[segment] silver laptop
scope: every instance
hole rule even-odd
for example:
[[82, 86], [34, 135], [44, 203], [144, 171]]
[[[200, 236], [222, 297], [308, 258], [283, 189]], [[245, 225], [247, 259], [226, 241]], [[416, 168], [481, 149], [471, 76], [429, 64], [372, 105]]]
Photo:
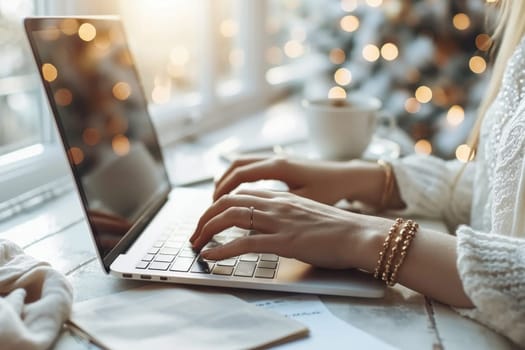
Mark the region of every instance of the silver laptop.
[[[188, 240], [200, 215], [211, 202], [211, 191], [171, 188], [156, 134], [147, 109], [147, 103], [126, 40], [123, 28], [118, 18], [46, 18], [25, 18], [25, 28], [78, 190], [101, 264], [106, 271], [120, 278], [202, 285], [362, 297], [380, 297], [384, 295], [384, 286], [358, 270], [335, 270], [319, 269], [293, 259], [289, 259], [270, 254], [249, 254], [221, 261], [202, 260], [191, 248]], [[221, 233], [209, 244], [217, 245], [253, 232], [232, 228]]]

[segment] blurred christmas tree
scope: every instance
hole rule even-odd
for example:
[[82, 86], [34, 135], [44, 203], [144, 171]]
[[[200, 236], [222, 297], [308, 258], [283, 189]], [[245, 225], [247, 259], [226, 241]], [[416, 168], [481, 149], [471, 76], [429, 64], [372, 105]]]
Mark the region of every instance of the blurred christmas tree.
[[360, 91], [375, 95], [383, 101], [385, 110], [395, 117], [399, 126], [403, 128], [415, 142], [414, 151], [422, 153], [430, 153], [446, 158], [457, 157], [461, 159], [467, 149], [463, 144], [476, 117], [476, 112], [487, 82], [487, 53], [491, 45], [490, 36], [486, 34], [486, 12], [484, 0], [342, 0], [310, 3], [305, 9], [314, 25], [310, 25], [308, 34], [310, 45], [330, 58], [333, 65], [330, 78], [333, 86], [329, 91], [330, 96], [339, 97], [353, 91]]

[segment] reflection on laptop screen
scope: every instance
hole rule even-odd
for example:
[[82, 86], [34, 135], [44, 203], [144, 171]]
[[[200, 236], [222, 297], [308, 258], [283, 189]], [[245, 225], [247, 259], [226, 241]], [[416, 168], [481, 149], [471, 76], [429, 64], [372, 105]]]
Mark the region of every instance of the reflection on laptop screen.
[[44, 84], [83, 200], [101, 257], [105, 257], [137, 221], [149, 206], [167, 193], [170, 187], [163, 165], [161, 151], [147, 111], [147, 105], [126, 41], [123, 29], [118, 20], [98, 19], [49, 19], [45, 18], [33, 23], [28, 32]]

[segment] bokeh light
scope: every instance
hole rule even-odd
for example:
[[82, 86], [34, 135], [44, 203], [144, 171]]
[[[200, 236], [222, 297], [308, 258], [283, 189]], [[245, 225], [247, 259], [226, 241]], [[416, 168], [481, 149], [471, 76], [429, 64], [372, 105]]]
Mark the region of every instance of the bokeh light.
[[68, 156], [71, 162], [72, 160], [73, 164], [78, 165], [82, 163], [84, 159], [84, 154], [82, 150], [80, 148], [76, 147], [70, 147], [68, 151]]
[[227, 19], [223, 21], [222, 21], [220, 25], [220, 31], [222, 35], [226, 38], [230, 38], [235, 36], [238, 32], [238, 23], [235, 21], [231, 19]]
[[428, 155], [432, 153], [432, 146], [430, 142], [428, 140], [424, 139], [420, 139], [415, 143], [414, 148], [415, 153]]
[[405, 102], [405, 110], [409, 113], [414, 114], [420, 111], [421, 107], [421, 105], [417, 100], [415, 97], [409, 97]]
[[433, 96], [432, 91], [428, 86], [422, 86], [418, 87], [415, 92], [415, 97], [419, 103], [427, 103], [431, 101]]
[[347, 32], [352, 32], [356, 31], [359, 27], [360, 23], [359, 18], [353, 15], [348, 15], [343, 17], [340, 21], [340, 25], [343, 30]]
[[295, 40], [290, 40], [285, 44], [284, 49], [285, 54], [290, 58], [297, 58], [303, 55], [304, 53], [304, 47], [299, 41]]
[[82, 138], [84, 143], [89, 146], [93, 146], [98, 144], [99, 143], [101, 138], [100, 134], [98, 130], [94, 128], [86, 128], [83, 132], [82, 134]]
[[118, 82], [113, 86], [112, 90], [113, 96], [117, 99], [123, 101], [127, 100], [131, 93], [131, 90], [130, 85], [124, 82]]
[[362, 53], [364, 59], [370, 62], [373, 62], [377, 61], [380, 56], [380, 51], [378, 47], [372, 44], [368, 44], [363, 48]]
[[332, 63], [337, 65], [340, 64], [344, 63], [346, 59], [346, 55], [344, 51], [340, 48], [335, 48], [331, 50], [329, 54], [329, 58]]
[[341, 3], [341, 9], [346, 12], [350, 12], [354, 11], [357, 7], [358, 5], [358, 1], [356, 0], [342, 0]]
[[484, 58], [480, 56], [473, 56], [469, 61], [469, 67], [471, 71], [477, 74], [481, 74], [486, 71], [487, 65], [487, 64]]
[[464, 109], [460, 106], [458, 105], [455, 105], [451, 106], [447, 113], [447, 114], [446, 118], [448, 123], [453, 126], [456, 126], [462, 123], [464, 119], [465, 115]]
[[61, 21], [60, 25], [60, 29], [64, 34], [69, 36], [74, 35], [78, 32], [79, 24], [77, 20], [72, 18], [68, 18]]
[[[470, 155], [472, 149], [466, 144], [460, 144], [456, 149], [455, 155], [458, 160], [464, 163], [469, 162], [467, 161], [472, 160], [473, 156]], [[469, 155], [470, 156], [470, 160], [469, 157]]]
[[58, 72], [55, 66], [49, 63], [44, 63], [42, 66], [42, 74], [44, 78], [47, 82], [51, 82], [55, 81], [58, 76]]
[[126, 136], [122, 135], [116, 135], [112, 140], [112, 148], [115, 154], [119, 155], [120, 156], [124, 156], [128, 154], [130, 150], [130, 144], [129, 140]]
[[88, 42], [93, 40], [96, 36], [97, 32], [96, 33], [96, 28], [90, 23], [84, 23], [79, 27], [78, 32], [78, 34], [80, 38], [84, 41]]
[[331, 99], [343, 99], [347, 97], [346, 91], [342, 88], [338, 86], [335, 86], [330, 89], [328, 93], [328, 98]]
[[487, 34], [484, 33], [477, 35], [475, 39], [475, 43], [478, 50], [483, 51], [488, 51], [492, 45], [492, 38]]
[[395, 44], [391, 43], [386, 43], [382, 46], [381, 51], [381, 55], [384, 59], [388, 61], [392, 61], [396, 59], [398, 57], [399, 53], [398, 47]]
[[59, 106], [63, 106], [63, 107], [67, 106], [71, 104], [73, 99], [73, 96], [70, 90], [65, 88], [60, 88], [55, 92], [54, 97], [55, 101]]
[[469, 28], [471, 24], [470, 18], [464, 13], [459, 13], [453, 16], [453, 24], [456, 29], [461, 30], [465, 30]]
[[352, 80], [352, 76], [351, 71], [345, 68], [340, 68], [338, 69], [337, 69], [334, 75], [334, 79], [337, 84], [345, 86], [350, 84]]

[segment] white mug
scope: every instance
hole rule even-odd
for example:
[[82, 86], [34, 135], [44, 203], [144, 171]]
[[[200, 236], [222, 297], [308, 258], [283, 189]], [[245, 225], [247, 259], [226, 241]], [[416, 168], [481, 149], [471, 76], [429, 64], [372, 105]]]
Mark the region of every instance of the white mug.
[[378, 115], [382, 105], [380, 100], [371, 96], [360, 94], [350, 94], [344, 99], [306, 99], [301, 102], [306, 114], [310, 142], [320, 157], [324, 159], [343, 160], [361, 157], [370, 142], [375, 129]]

